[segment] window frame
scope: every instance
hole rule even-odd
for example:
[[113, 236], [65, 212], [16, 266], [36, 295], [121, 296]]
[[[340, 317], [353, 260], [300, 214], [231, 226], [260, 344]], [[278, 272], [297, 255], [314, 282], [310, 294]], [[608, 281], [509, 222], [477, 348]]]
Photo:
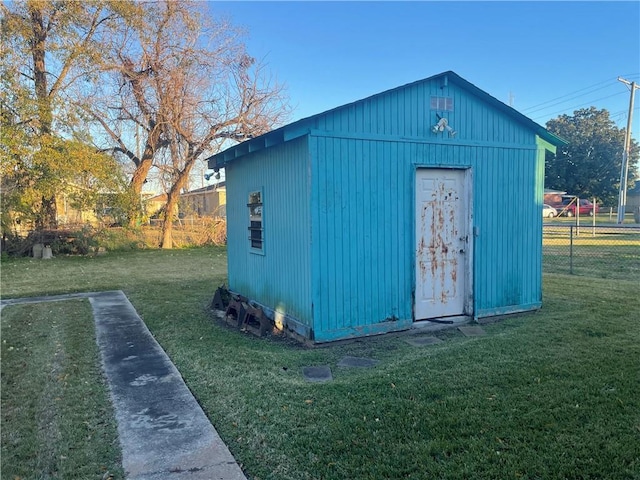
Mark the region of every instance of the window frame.
[[450, 96], [444, 96], [430, 95], [430, 110], [442, 111], [453, 112], [454, 110], [454, 98]]
[[[247, 232], [248, 230], [248, 239], [249, 251], [252, 253], [264, 255], [265, 251], [264, 218], [264, 199], [263, 188], [252, 190], [247, 195], [248, 201], [247, 206], [249, 214]], [[256, 209], [260, 208], [259, 219], [258, 221], [251, 218], [256, 216]], [[258, 202], [252, 201], [252, 197], [254, 197], [257, 196]], [[259, 231], [259, 236], [253, 234]], [[256, 246], [258, 243], [260, 246]]]

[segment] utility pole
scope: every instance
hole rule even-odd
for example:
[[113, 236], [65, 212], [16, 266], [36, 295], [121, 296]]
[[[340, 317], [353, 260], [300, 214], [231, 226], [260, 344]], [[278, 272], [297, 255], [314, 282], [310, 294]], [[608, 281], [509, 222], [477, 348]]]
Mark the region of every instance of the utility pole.
[[631, 138], [632, 118], [635, 92], [636, 88], [640, 88], [635, 82], [630, 82], [618, 76], [618, 80], [629, 86], [631, 91], [627, 126], [625, 134], [624, 146], [621, 170], [618, 209], [617, 224], [623, 224], [626, 206], [627, 183], [628, 177], [628, 170], [630, 147]]

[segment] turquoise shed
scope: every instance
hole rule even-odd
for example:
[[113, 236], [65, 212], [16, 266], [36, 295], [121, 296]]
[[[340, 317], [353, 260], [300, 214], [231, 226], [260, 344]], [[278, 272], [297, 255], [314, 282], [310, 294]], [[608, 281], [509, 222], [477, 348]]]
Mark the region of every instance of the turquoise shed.
[[475, 319], [537, 309], [541, 306], [542, 216], [545, 150], [554, 151], [563, 141], [520, 113], [501, 102], [450, 70], [295, 122], [232, 147], [208, 159], [210, 169], [225, 169], [227, 187], [228, 287], [261, 306], [277, 325], [317, 343], [406, 329], [421, 321], [446, 322]]

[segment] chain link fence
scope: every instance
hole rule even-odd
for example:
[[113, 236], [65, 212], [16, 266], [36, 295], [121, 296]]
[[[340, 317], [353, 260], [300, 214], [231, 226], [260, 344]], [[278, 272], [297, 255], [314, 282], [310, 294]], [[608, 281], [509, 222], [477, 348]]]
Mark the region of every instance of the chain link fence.
[[544, 224], [543, 229], [543, 272], [548, 273], [558, 273], [631, 280], [640, 282], [640, 225], [600, 226], [581, 226], [569, 224]]

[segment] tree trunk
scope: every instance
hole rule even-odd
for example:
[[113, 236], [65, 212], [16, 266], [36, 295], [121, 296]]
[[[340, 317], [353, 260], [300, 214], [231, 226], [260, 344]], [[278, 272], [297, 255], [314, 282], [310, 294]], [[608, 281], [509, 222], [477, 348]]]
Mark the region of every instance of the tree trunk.
[[142, 207], [141, 192], [149, 171], [153, 164], [153, 155], [147, 156], [145, 151], [145, 155], [136, 168], [131, 180], [130, 185], [131, 190], [138, 203], [138, 208], [132, 205], [127, 215], [129, 224], [130, 227], [134, 227], [139, 218]]
[[57, 229], [57, 213], [55, 196], [48, 198], [43, 196], [41, 199], [40, 212], [36, 220], [35, 228], [40, 231], [45, 230], [52, 230]]
[[180, 171], [176, 180], [167, 195], [167, 202], [164, 213], [164, 221], [162, 229], [162, 239], [161, 248], [165, 249], [169, 249], [173, 248], [172, 229], [172, 220], [180, 198], [180, 192], [187, 183], [191, 169], [197, 157], [196, 155], [187, 160], [184, 169]]
[[44, 216], [44, 227], [47, 229], [57, 229], [57, 206], [55, 196], [50, 197], [52, 198], [42, 198], [42, 208]]
[[177, 190], [172, 189], [168, 194], [167, 203], [164, 212], [164, 219], [162, 227], [162, 238], [160, 246], [163, 249], [172, 249], [173, 247], [172, 231], [173, 223], [173, 219], [179, 198], [179, 189]]
[[[52, 110], [47, 83], [46, 56], [47, 30], [43, 16], [42, 5], [30, 4], [31, 29], [32, 33], [30, 45], [33, 62], [33, 74], [34, 88], [37, 101], [39, 122], [39, 132], [41, 136], [47, 136], [51, 134], [52, 128]], [[48, 198], [42, 197], [41, 212], [40, 228], [44, 228], [53, 229], [57, 228], [57, 209], [55, 196]]]

